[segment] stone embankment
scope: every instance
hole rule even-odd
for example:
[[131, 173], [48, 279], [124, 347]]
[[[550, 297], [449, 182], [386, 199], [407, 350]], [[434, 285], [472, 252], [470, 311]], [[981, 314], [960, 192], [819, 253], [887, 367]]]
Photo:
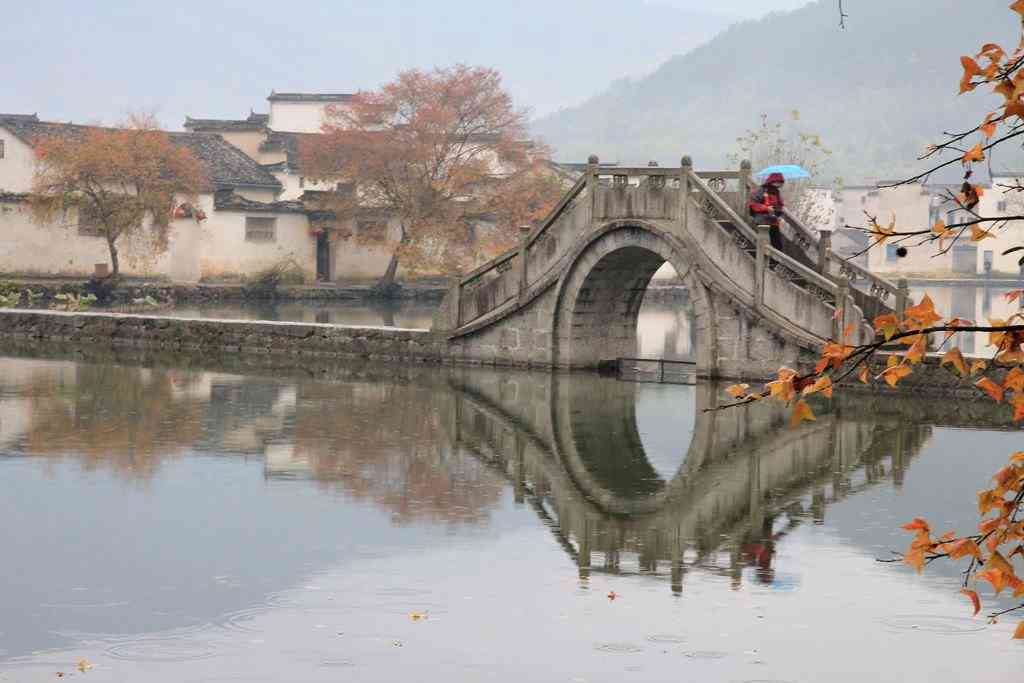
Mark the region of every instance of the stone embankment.
[[392, 361], [445, 362], [448, 347], [446, 339], [427, 330], [377, 327], [356, 327], [311, 323], [198, 319], [106, 313], [1, 309], [0, 314], [0, 338], [18, 342], [42, 341], [82, 347], [133, 347], [174, 351], [207, 352], [222, 354], [317, 356]]
[[[124, 304], [147, 297], [163, 302], [179, 304], [194, 304], [259, 300], [286, 301], [364, 301], [379, 298], [371, 285], [359, 283], [334, 283], [318, 286], [296, 285], [281, 285], [272, 290], [260, 290], [240, 284], [186, 284], [126, 281], [111, 293], [111, 304]], [[53, 299], [56, 294], [64, 293], [82, 295], [90, 292], [88, 280], [5, 279], [0, 281], [0, 295], [21, 292], [26, 302], [29, 290], [44, 303]], [[392, 298], [405, 301], [439, 302], [447, 289], [442, 282], [425, 281], [407, 284], [395, 290]]]

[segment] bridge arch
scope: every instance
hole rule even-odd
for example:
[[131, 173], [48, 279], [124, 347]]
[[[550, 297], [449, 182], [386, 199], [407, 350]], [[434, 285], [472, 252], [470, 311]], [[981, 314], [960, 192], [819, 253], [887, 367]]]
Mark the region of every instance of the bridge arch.
[[670, 263], [689, 291], [694, 306], [697, 337], [696, 359], [698, 373], [712, 374], [716, 335], [712, 300], [697, 274], [697, 269], [675, 237], [647, 221], [629, 219], [612, 221], [590, 234], [557, 284], [552, 357], [556, 365], [571, 367], [597, 367], [604, 361], [637, 355], [637, 321], [644, 294], [655, 272], [666, 262]]

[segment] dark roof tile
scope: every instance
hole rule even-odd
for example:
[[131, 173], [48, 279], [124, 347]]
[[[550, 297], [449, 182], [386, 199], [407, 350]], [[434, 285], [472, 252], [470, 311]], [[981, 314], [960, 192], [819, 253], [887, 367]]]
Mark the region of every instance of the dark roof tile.
[[268, 97], [268, 101], [305, 102], [346, 102], [351, 100], [355, 96], [351, 93], [277, 93], [273, 91]]

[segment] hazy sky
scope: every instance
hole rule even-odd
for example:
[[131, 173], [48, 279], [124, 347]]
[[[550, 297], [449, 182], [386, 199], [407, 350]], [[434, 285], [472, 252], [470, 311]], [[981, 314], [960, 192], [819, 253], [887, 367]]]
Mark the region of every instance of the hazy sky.
[[265, 109], [270, 90], [345, 91], [377, 87], [401, 69], [463, 62], [499, 68], [516, 100], [541, 114], [575, 104], [603, 90], [615, 79], [645, 74], [670, 57], [706, 41], [734, 21], [800, 5], [802, 0], [719, 0], [713, 3], [694, 0], [519, 0], [510, 4], [487, 0], [308, 0], [292, 5], [275, 0], [178, 0], [168, 4], [147, 0], [49, 0], [43, 3], [9, 3], [0, 22], [0, 43], [7, 58], [0, 112], [37, 112], [46, 119], [112, 122], [137, 109], [154, 110], [165, 126], [178, 129], [185, 117], [239, 117]]

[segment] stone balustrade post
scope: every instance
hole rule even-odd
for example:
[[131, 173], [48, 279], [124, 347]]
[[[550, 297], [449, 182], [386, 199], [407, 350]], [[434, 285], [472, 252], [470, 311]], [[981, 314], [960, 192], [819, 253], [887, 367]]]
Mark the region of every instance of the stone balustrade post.
[[518, 262], [518, 294], [520, 298], [524, 297], [527, 289], [528, 283], [527, 261], [528, 253], [528, 239], [532, 229], [530, 225], [521, 225], [519, 229]]
[[832, 241], [832, 231], [828, 230], [820, 230], [819, 234], [818, 257], [819, 255], [818, 272], [827, 278], [829, 272], [830, 264]]
[[896, 308], [896, 312], [898, 319], [902, 320], [905, 314], [908, 305], [909, 297], [909, 288], [907, 278], [900, 278], [897, 283]]
[[593, 154], [588, 157], [588, 162], [586, 180], [586, 189], [589, 197], [590, 209], [590, 222], [592, 226], [596, 215], [596, 200], [599, 180], [598, 176], [600, 163], [598, 155]]
[[679, 200], [678, 204], [679, 218], [685, 230], [687, 223], [687, 212], [688, 202], [690, 195], [690, 188], [688, 175], [693, 169], [693, 164], [691, 156], [685, 155], [681, 158], [680, 166], [679, 183]]
[[768, 251], [770, 247], [769, 225], [756, 225], [755, 280], [754, 286], [755, 308], [763, 308], [765, 296], [764, 292], [765, 274], [770, 266], [770, 256]]
[[847, 301], [849, 294], [849, 279], [844, 276], [835, 281], [834, 292], [835, 304], [837, 313], [833, 319], [833, 339], [836, 341], [841, 341], [842, 333], [846, 326], [847, 310]]
[[738, 186], [738, 194], [736, 210], [742, 216], [746, 214], [746, 208], [748, 200], [752, 190], [752, 168], [750, 160], [744, 160], [740, 163]]

